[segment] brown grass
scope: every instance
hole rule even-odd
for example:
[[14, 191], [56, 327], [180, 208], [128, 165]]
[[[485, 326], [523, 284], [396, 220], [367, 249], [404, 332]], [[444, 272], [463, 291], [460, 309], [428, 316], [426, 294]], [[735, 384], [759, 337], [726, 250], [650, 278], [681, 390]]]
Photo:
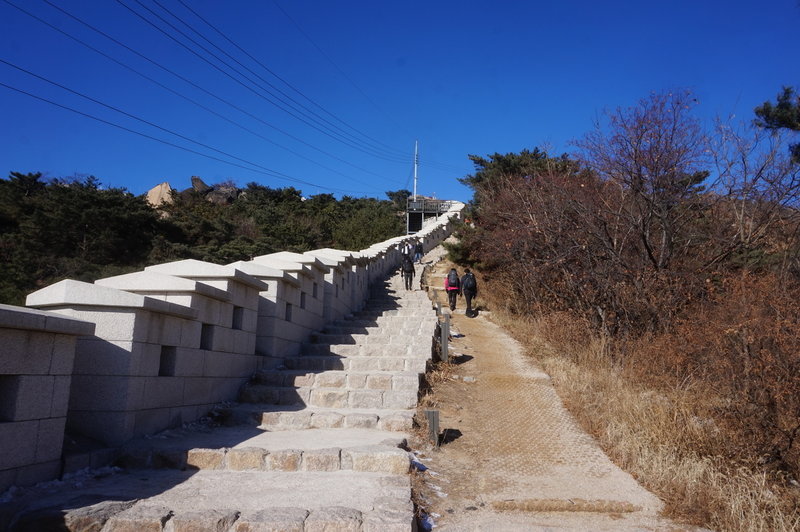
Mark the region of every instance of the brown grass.
[[623, 365], [609, 357], [609, 347], [602, 339], [589, 333], [587, 327], [566, 315], [524, 319], [495, 310], [492, 318], [517, 337], [551, 376], [564, 402], [583, 427], [594, 436], [615, 462], [665, 501], [667, 516], [718, 530], [747, 531], [762, 530], [779, 531], [800, 530], [800, 518], [798, 488], [774, 475], [743, 466], [714, 450], [727, 448], [730, 435], [709, 413], [714, 411], [715, 396], [691, 379], [679, 381], [669, 389], [647, 387], [631, 379]]

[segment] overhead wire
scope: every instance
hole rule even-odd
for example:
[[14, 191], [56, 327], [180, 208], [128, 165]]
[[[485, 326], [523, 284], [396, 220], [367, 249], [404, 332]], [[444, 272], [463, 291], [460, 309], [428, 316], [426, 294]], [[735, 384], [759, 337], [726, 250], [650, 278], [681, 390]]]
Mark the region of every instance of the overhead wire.
[[378, 111], [389, 121], [393, 123], [399, 130], [406, 130], [402, 126], [393, 119], [364, 92], [332, 59], [302, 28], [280, 4], [277, 0], [272, 0], [276, 6], [284, 15], [296, 28], [300, 34], [304, 36], [318, 51], [340, 74], [346, 80]]
[[[237, 156], [204, 143], [195, 140], [185, 135], [164, 127], [92, 97], [72, 89], [52, 80], [39, 75], [31, 71], [5, 60], [0, 57], [0, 63], [4, 64], [28, 75], [80, 97], [132, 119], [150, 126], [189, 142], [231, 158], [273, 174], [288, 177], [287, 175], [259, 164]], [[299, 182], [296, 178], [292, 178]]]
[[255, 95], [263, 99], [306, 125], [336, 141], [374, 157], [391, 161], [392, 159], [373, 152], [346, 139], [319, 126], [278, 104], [269, 96], [264, 94], [265, 90], [256, 83], [193, 39], [138, 0], [133, 0], [141, 7], [188, 40], [231, 70], [261, 90], [261, 92], [231, 74], [176, 38], [171, 34], [128, 5], [122, 0], [115, 0], [143, 21], [186, 50], [219, 72]]
[[[388, 120], [401, 130], [406, 129], [401, 126], [370, 98], [338, 65], [303, 29], [300, 25], [281, 5], [277, 0], [273, 0], [273, 3], [295, 27], [301, 35], [307, 39], [314, 47], [342, 76], [376, 109]], [[430, 161], [424, 165], [447, 171], [453, 171], [460, 173], [465, 169], [450, 165]], [[177, 0], [181, 3], [184, 4], [184, 0]]]
[[[174, 76], [204, 93], [242, 113], [256, 121], [314, 150], [351, 167], [374, 176], [386, 179], [384, 176], [363, 168], [311, 144], [281, 129], [227, 100], [213, 93], [196, 83], [148, 57], [51, 2], [50, 0], [41, 0], [74, 20], [162, 70]], [[8, 0], [2, 0], [8, 4], [34, 19], [91, 50], [177, 96], [226, 121], [294, 155], [332, 172], [363, 185], [363, 182], [307, 157], [226, 117], [181, 93], [167, 86], [70, 34]]]
[[[275, 72], [239, 45], [185, 2], [181, 0], [177, 0], [181, 5], [231, 45], [260, 67], [315, 107], [348, 129], [361, 136], [366, 143], [367, 141], [377, 149], [381, 149], [387, 154], [403, 157], [406, 161], [406, 155], [400, 150], [391, 147], [365, 133], [349, 124], [320, 105]], [[184, 20], [168, 9], [158, 0], [152, 1], [210, 44], [273, 88], [281, 94], [313, 115], [341, 131], [344, 131], [276, 86], [270, 83], [237, 60], [231, 55], [190, 25]]]
[[[4, 2], [34, 19], [111, 61], [144, 78], [159, 87], [197, 106], [207, 112], [233, 125], [294, 155], [332, 172], [366, 186], [372, 186], [353, 177], [326, 166], [266, 137], [239, 123], [188, 97], [184, 94], [171, 88], [102, 51], [92, 46], [78, 38], [68, 33], [8, 0], [4, 0]], [[65, 10], [48, 0], [42, 1], [79, 23], [159, 68], [225, 104], [253, 119], [304, 145], [325, 155], [357, 169], [383, 179], [387, 179], [385, 175], [381, 175], [358, 166], [333, 154], [319, 148], [269, 123], [225, 99], [212, 93], [196, 83], [146, 56]], [[216, 48], [241, 65], [241, 63], [194, 29], [179, 17], [163, 7], [158, 1], [154, 0], [156, 4], [212, 45]], [[200, 16], [195, 11], [189, 10], [246, 55], [252, 58], [252, 56]], [[347, 125], [337, 117], [333, 115], [276, 75], [276, 77], [306, 99], [337, 120]], [[451, 166], [447, 168], [434, 162], [427, 162], [423, 161], [421, 165], [448, 170], [457, 168]], [[268, 84], [300, 105], [302, 104], [273, 85]], [[143, 17], [128, 6], [120, 2], [123, 6], [132, 11], [141, 18]], [[145, 21], [163, 33], [165, 32], [151, 22]], [[258, 62], [267, 71], [273, 74], [266, 66]], [[183, 6], [188, 7], [184, 2], [178, 0]], [[205, 145], [208, 149], [215, 150], [215, 148]], [[264, 78], [254, 73], [260, 80]], [[227, 156], [236, 157], [221, 151]], [[179, 134], [170, 131], [170, 133], [180, 136]], [[182, 138], [191, 141], [187, 136]], [[307, 111], [309, 107], [303, 106]], [[331, 190], [339, 190], [332, 187]], [[138, 0], [137, 4], [142, 5]], [[158, 18], [163, 21], [162, 17]], [[314, 113], [317, 117], [319, 114]], [[180, 44], [186, 48], [181, 42]]]
[[153, 136], [104, 119], [79, 110], [7, 84], [0, 81], [0, 86], [19, 93], [60, 108], [97, 121], [119, 129], [190, 153], [249, 171], [297, 183], [332, 191], [347, 193], [359, 193], [354, 191], [349, 191], [321, 185], [293, 177], [283, 173], [271, 170], [261, 170], [253, 168], [237, 163], [225, 160], [218, 157], [197, 151]]

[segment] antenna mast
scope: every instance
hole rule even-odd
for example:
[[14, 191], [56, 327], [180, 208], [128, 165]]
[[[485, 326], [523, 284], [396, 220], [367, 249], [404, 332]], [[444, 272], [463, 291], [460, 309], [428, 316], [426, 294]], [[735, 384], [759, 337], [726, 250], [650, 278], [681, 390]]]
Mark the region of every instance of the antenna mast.
[[418, 140], [416, 140], [415, 143], [414, 167], [414, 174], [413, 197], [413, 201], [417, 201], [417, 169], [419, 156], [418, 155]]

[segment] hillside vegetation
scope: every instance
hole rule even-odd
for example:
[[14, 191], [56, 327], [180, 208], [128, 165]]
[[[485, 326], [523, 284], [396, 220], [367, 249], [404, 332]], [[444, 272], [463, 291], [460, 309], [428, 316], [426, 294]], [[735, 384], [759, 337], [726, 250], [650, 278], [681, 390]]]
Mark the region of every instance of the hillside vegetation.
[[144, 196], [135, 196], [121, 188], [104, 188], [95, 177], [79, 179], [44, 179], [40, 173], [13, 173], [6, 179], [0, 179], [0, 303], [23, 305], [27, 293], [65, 278], [87, 281], [139, 269], [150, 264], [192, 258], [223, 264], [283, 250], [301, 252], [322, 247], [356, 250], [404, 233], [404, 220], [398, 213], [398, 206], [387, 200], [345, 197], [338, 200], [332, 195], [323, 194], [304, 198], [299, 190], [292, 188], [275, 189], [251, 183], [229, 204], [211, 203], [201, 193], [191, 190], [173, 195], [173, 202], [156, 209], [149, 205]]
[[666, 501], [671, 514], [696, 523], [724, 530], [795, 530], [800, 528], [800, 302], [800, 217], [797, 210], [800, 175], [795, 148], [785, 145], [781, 129], [721, 124], [707, 133], [693, 114], [694, 99], [687, 93], [653, 94], [632, 108], [616, 110], [576, 144], [577, 156], [552, 157], [540, 149], [472, 158], [477, 171], [461, 180], [475, 191], [470, 224], [460, 228], [460, 244], [450, 247], [452, 259], [479, 267], [486, 287], [481, 291], [497, 317], [509, 325], [550, 372], [571, 409], [616, 461]]

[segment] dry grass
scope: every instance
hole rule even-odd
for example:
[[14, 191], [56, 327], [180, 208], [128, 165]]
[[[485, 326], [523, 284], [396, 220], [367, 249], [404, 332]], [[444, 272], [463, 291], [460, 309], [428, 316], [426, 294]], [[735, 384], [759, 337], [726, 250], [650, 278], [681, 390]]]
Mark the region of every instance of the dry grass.
[[564, 316], [552, 316], [548, 319], [524, 319], [495, 311], [492, 318], [515, 335], [551, 376], [564, 402], [583, 427], [594, 436], [615, 462], [665, 501], [667, 514], [671, 517], [717, 530], [746, 531], [781, 531], [800, 530], [799, 489], [776, 478], [738, 465], [716, 454], [714, 450], [724, 448], [728, 436], [709, 414], [716, 399], [701, 387], [686, 380], [666, 390], [650, 390], [626, 377], [624, 369], [610, 362], [607, 344], [587, 333], [588, 328]]

